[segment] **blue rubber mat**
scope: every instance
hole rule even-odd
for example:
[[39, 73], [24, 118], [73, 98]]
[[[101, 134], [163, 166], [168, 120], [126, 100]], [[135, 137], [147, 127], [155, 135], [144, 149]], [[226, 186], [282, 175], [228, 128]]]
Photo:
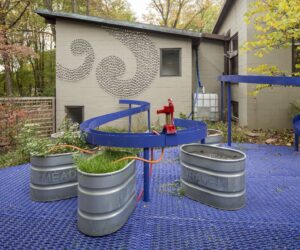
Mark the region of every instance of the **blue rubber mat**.
[[[233, 146], [247, 153], [246, 177], [247, 183], [247, 203], [243, 209], [236, 211], [224, 211], [209, 207], [176, 194], [173, 182], [180, 178], [180, 168], [177, 148], [170, 148], [166, 150], [166, 155], [163, 162], [154, 166], [151, 187], [151, 203], [139, 202], [135, 211], [123, 228], [112, 235], [94, 238], [83, 235], [77, 230], [76, 217], [77, 198], [61, 201], [44, 203], [32, 202], [29, 198], [29, 165], [18, 166], [0, 170], [0, 249], [190, 249], [300, 249], [300, 153], [293, 152], [293, 148], [261, 145], [239, 144]], [[139, 167], [137, 188], [142, 188], [142, 167]], [[161, 152], [156, 151], [157, 157]]]

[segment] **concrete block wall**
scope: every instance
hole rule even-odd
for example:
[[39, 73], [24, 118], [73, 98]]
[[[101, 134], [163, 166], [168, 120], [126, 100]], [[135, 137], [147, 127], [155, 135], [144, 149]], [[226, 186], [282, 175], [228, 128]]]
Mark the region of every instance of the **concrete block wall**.
[[[238, 85], [233, 86], [233, 100], [239, 102], [239, 121], [240, 125], [249, 127], [254, 129], [263, 128], [281, 129], [292, 127], [291, 120], [288, 114], [289, 112], [290, 103], [300, 99], [300, 88], [275, 87], [262, 90], [257, 96], [252, 96], [251, 94], [255, 88], [255, 85], [248, 85], [241, 83]], [[285, 49], [275, 50], [262, 58], [254, 56], [253, 52], [244, 52], [239, 49], [239, 75], [248, 75], [252, 74], [248, 68], [257, 66], [263, 64], [275, 65], [289, 74], [292, 68], [292, 55], [291, 48], [287, 48]], [[248, 5], [255, 0], [247, 0], [243, 1], [235, 1], [235, 3], [231, 9], [227, 14], [225, 19], [220, 29], [219, 34], [225, 34], [229, 29], [232, 35], [238, 32], [239, 38], [239, 45], [240, 47], [247, 41], [253, 40], [256, 33], [252, 25], [247, 25], [244, 21], [244, 15], [248, 9]]]
[[[96, 56], [92, 71], [85, 79], [74, 82], [56, 79], [57, 117], [57, 123], [59, 125], [65, 115], [65, 106], [84, 106], [84, 119], [88, 119], [92, 117], [102, 115], [120, 110], [125, 107], [118, 104], [119, 98], [106, 93], [98, 84], [96, 80], [96, 67], [101, 60], [108, 56], [116, 56], [122, 59], [125, 63], [126, 69], [125, 74], [120, 77], [123, 79], [129, 79], [133, 77], [136, 72], [136, 59], [130, 50], [101, 27], [102, 26], [62, 20], [57, 20], [56, 24], [57, 32], [57, 43], [56, 58], [57, 62], [66, 67], [72, 69], [80, 66], [84, 60], [84, 56], [74, 56], [70, 51], [70, 45], [73, 40], [78, 39], [86, 39], [92, 46]], [[160, 77], [160, 72], [158, 71], [151, 85], [141, 93], [131, 98], [132, 99], [147, 101], [151, 103], [151, 118], [153, 122], [157, 120], [156, 110], [167, 104], [167, 99], [172, 98], [175, 104], [176, 117], [181, 112], [186, 114], [191, 112], [192, 78], [192, 47], [190, 39], [184, 39], [176, 37], [161, 35], [149, 34], [149, 37], [155, 45], [158, 54], [161, 48], [181, 48], [181, 77]], [[164, 124], [164, 118], [162, 115], [159, 119]]]
[[[238, 33], [238, 41], [239, 45], [240, 45], [247, 41], [247, 26], [245, 22], [243, 22], [244, 14], [247, 9], [247, 0], [242, 1], [238, 0], [233, 6], [227, 14], [225, 19], [220, 29], [219, 34], [226, 35], [229, 30], [231, 37], [237, 33]], [[232, 85], [232, 100], [239, 102], [239, 122], [241, 126], [248, 126], [248, 88], [246, 84], [240, 83], [237, 85]], [[238, 70], [240, 75], [247, 75], [247, 53], [242, 53], [239, 49], [239, 63]]]
[[[261, 91], [256, 96], [248, 95], [248, 126], [254, 128], [270, 128], [277, 129], [292, 128], [292, 123], [290, 115], [289, 117], [290, 104], [297, 100], [300, 100], [300, 88], [294, 87], [275, 86], [277, 87], [267, 88]], [[284, 72], [288, 75], [292, 72], [292, 50], [290, 46], [289, 48], [277, 49], [266, 55], [262, 58], [258, 58], [251, 51], [247, 53], [247, 63], [248, 67], [255, 67], [262, 64], [274, 65]], [[253, 26], [249, 25], [247, 29], [248, 36], [249, 40], [254, 39], [256, 32]], [[255, 86], [248, 85], [248, 92], [251, 93], [255, 88]], [[253, 74], [249, 70], [247, 74]]]
[[[198, 51], [199, 65], [200, 79], [202, 84], [205, 88], [205, 93], [213, 93], [218, 94], [219, 100], [219, 115], [221, 111], [221, 86], [219, 81], [217, 81], [217, 77], [224, 72], [224, 42], [220, 41], [206, 40], [201, 40]], [[195, 83], [193, 86], [195, 92]]]

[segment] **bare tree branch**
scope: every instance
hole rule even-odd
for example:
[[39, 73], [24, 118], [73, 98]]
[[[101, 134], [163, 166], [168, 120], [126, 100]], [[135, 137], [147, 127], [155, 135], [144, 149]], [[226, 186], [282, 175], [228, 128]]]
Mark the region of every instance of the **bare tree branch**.
[[9, 29], [13, 28], [19, 21], [25, 13], [30, 4], [30, 1], [27, 1], [27, 3], [23, 10], [15, 20], [12, 24], [9, 25]]

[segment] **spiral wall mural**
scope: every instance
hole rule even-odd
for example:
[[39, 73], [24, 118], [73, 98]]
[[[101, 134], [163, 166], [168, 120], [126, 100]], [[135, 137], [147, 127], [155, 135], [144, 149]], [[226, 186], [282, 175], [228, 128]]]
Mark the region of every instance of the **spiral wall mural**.
[[98, 65], [96, 71], [96, 76], [98, 84], [108, 93], [114, 96], [122, 98], [127, 97], [131, 97], [139, 94], [151, 85], [159, 69], [159, 53], [154, 44], [146, 33], [120, 29], [116, 29], [106, 28], [107, 32], [127, 47], [134, 54], [136, 61], [136, 71], [134, 76], [129, 79], [122, 79], [122, 77], [126, 71], [126, 66], [123, 60], [116, 56], [109, 56], [103, 59]]
[[[129, 79], [124, 79], [124, 75], [126, 72], [126, 63], [120, 58], [113, 55], [107, 57], [101, 60], [96, 69], [96, 78], [99, 85], [102, 89], [111, 95], [121, 98], [134, 96], [140, 93], [150, 86], [159, 70], [159, 53], [154, 44], [146, 33], [120, 29], [104, 27], [105, 30], [129, 49], [133, 54], [136, 60], [136, 71], [134, 76]], [[70, 69], [57, 63], [56, 73], [58, 79], [69, 81], [78, 81], [83, 79], [89, 75], [92, 70], [95, 59], [95, 53], [90, 43], [83, 39], [77, 39], [71, 42], [71, 51], [74, 56], [81, 56], [87, 54], [82, 65], [74, 69]]]
[[56, 72], [57, 78], [62, 80], [69, 81], [78, 81], [83, 79], [89, 75], [93, 67], [94, 62], [95, 60], [95, 56], [94, 51], [92, 47], [89, 42], [83, 39], [77, 39], [71, 42], [71, 51], [74, 56], [81, 56], [85, 54], [86, 54], [86, 56], [82, 65], [74, 69], [70, 69], [61, 65], [61, 64], [57, 63], [56, 66]]

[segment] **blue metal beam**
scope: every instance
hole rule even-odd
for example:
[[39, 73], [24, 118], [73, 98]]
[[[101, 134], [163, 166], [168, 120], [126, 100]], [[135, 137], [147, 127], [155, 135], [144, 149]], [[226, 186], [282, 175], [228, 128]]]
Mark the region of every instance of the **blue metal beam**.
[[250, 76], [244, 75], [222, 75], [218, 77], [218, 80], [222, 82], [237, 83], [261, 84], [267, 84], [285, 86], [296, 86], [300, 87], [300, 77], [294, 77], [274, 76], [258, 76], [248, 75]]
[[[232, 142], [231, 113], [231, 83], [235, 83], [256, 84], [266, 84], [282, 86], [291, 86], [300, 87], [300, 77], [295, 77], [273, 76], [257, 76], [249, 75], [251, 76], [243, 75], [221, 75], [217, 78], [221, 83], [221, 92], [223, 96], [224, 87], [223, 85], [225, 81], [228, 85], [227, 87], [228, 93], [227, 92], [228, 101], [227, 99], [228, 119], [228, 144], [230, 147]], [[298, 137], [295, 136], [295, 142], [298, 141]], [[221, 113], [222, 111], [222, 103], [221, 105]], [[296, 145], [295, 148], [296, 150]]]
[[224, 83], [222, 80], [221, 85], [221, 121], [224, 121]]
[[[149, 202], [150, 200], [150, 170], [149, 163], [145, 162], [144, 163], [144, 195], [143, 199], [145, 202]], [[149, 152], [149, 148], [144, 148], [143, 155], [144, 159], [148, 160], [150, 159]]]
[[228, 115], [227, 119], [228, 127], [228, 146], [231, 146], [232, 140], [232, 131], [231, 116], [232, 118], [231, 111], [231, 84], [227, 84], [227, 101], [228, 101], [227, 105], [228, 109], [227, 113]]

